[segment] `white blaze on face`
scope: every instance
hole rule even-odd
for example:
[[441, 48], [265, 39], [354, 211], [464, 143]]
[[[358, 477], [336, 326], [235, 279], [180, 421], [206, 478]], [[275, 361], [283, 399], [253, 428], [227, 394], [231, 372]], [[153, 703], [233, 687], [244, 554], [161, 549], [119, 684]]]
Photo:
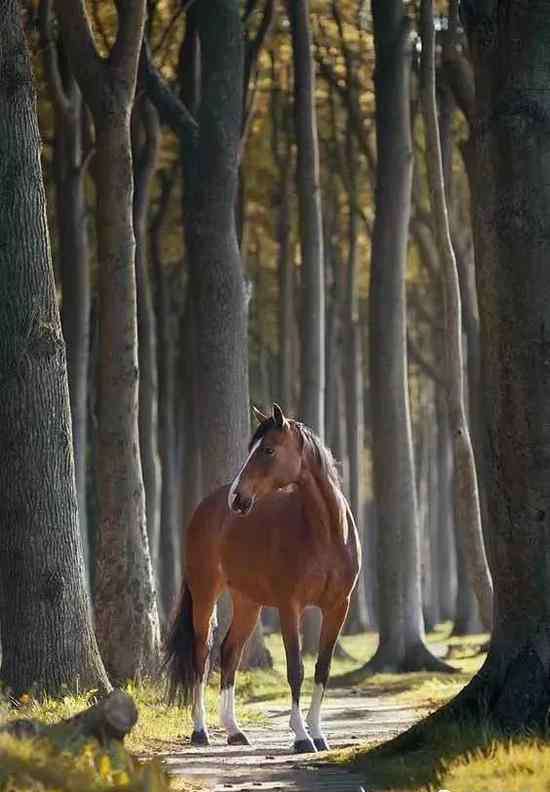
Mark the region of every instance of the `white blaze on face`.
[[261, 437], [254, 445], [239, 472], [233, 481], [229, 490], [227, 500], [229, 509], [231, 510], [235, 495], [239, 485], [242, 474], [251, 458], [262, 441]]

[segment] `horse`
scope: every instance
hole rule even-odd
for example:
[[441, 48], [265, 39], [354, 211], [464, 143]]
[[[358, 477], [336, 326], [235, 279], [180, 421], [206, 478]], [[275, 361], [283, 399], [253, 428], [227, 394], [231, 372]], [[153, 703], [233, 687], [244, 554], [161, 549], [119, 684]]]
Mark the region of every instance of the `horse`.
[[[185, 535], [184, 573], [180, 596], [167, 635], [165, 664], [168, 671], [170, 700], [192, 705], [193, 727], [191, 742], [194, 746], [210, 744], [205, 716], [204, 695], [212, 633], [212, 617], [218, 597], [228, 589], [233, 599], [233, 619], [221, 646], [221, 680], [220, 719], [230, 745], [251, 745], [235, 718], [235, 677], [245, 643], [255, 627], [262, 605], [278, 607], [291, 697], [290, 729], [294, 732], [295, 753], [314, 752], [329, 749], [321, 724], [321, 706], [329, 675], [334, 648], [348, 612], [350, 598], [360, 571], [361, 553], [356, 524], [341, 487], [333, 456], [309, 427], [286, 417], [276, 403], [269, 417], [254, 408], [259, 424], [250, 441], [247, 458], [233, 481], [210, 494], [196, 508]], [[300, 625], [305, 607], [313, 605], [320, 607], [323, 616], [311, 703], [305, 724], [300, 709], [300, 695], [304, 674], [300, 641]]]

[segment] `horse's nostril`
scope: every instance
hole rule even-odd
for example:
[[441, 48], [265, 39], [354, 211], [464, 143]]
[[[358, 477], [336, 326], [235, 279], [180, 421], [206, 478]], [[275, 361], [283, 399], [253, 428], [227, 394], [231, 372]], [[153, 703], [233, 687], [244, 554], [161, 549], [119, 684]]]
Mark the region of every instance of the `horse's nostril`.
[[253, 504], [253, 498], [247, 497], [242, 496], [239, 492], [235, 492], [232, 499], [231, 504], [231, 509], [235, 512], [244, 515], [248, 513], [251, 509]]

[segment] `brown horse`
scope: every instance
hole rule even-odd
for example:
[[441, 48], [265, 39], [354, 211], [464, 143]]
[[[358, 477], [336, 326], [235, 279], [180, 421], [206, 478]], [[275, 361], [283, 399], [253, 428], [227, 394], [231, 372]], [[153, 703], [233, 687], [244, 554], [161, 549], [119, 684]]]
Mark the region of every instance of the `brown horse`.
[[[262, 604], [279, 608], [292, 700], [290, 726], [294, 733], [296, 752], [323, 750], [329, 748], [321, 730], [320, 709], [329, 674], [334, 647], [348, 611], [350, 597], [360, 570], [360, 549], [355, 522], [341, 490], [334, 460], [318, 438], [303, 424], [286, 418], [275, 403], [271, 418], [256, 411], [260, 424], [250, 442], [248, 457], [231, 485], [222, 487], [203, 500], [194, 513], [185, 537], [185, 571], [180, 599], [168, 637], [166, 663], [169, 670], [172, 698], [178, 695], [185, 704], [192, 702], [194, 729], [191, 740], [194, 745], [209, 744], [203, 699], [210, 644], [212, 614], [219, 595], [228, 588], [233, 598], [233, 620], [221, 647], [221, 690], [220, 719], [227, 732], [229, 744], [249, 744], [235, 719], [234, 700], [235, 676], [244, 645], [254, 629]], [[318, 605], [323, 615], [319, 652], [315, 670], [315, 686], [305, 728], [299, 705], [303, 673], [300, 643], [300, 622], [307, 605]]]

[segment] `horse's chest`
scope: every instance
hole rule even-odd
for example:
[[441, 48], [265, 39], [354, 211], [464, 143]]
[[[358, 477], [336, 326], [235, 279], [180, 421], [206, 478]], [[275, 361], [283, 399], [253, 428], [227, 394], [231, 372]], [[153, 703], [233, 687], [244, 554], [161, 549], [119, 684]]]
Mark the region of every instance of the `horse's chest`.
[[280, 526], [278, 531], [251, 529], [242, 521], [238, 528], [239, 534], [228, 531], [221, 545], [221, 564], [224, 577], [229, 588], [236, 590], [261, 604], [276, 605], [292, 598], [305, 604], [319, 601], [334, 576], [334, 558], [326, 547], [317, 541], [315, 533], [305, 524], [298, 530], [285, 530], [285, 526]]

